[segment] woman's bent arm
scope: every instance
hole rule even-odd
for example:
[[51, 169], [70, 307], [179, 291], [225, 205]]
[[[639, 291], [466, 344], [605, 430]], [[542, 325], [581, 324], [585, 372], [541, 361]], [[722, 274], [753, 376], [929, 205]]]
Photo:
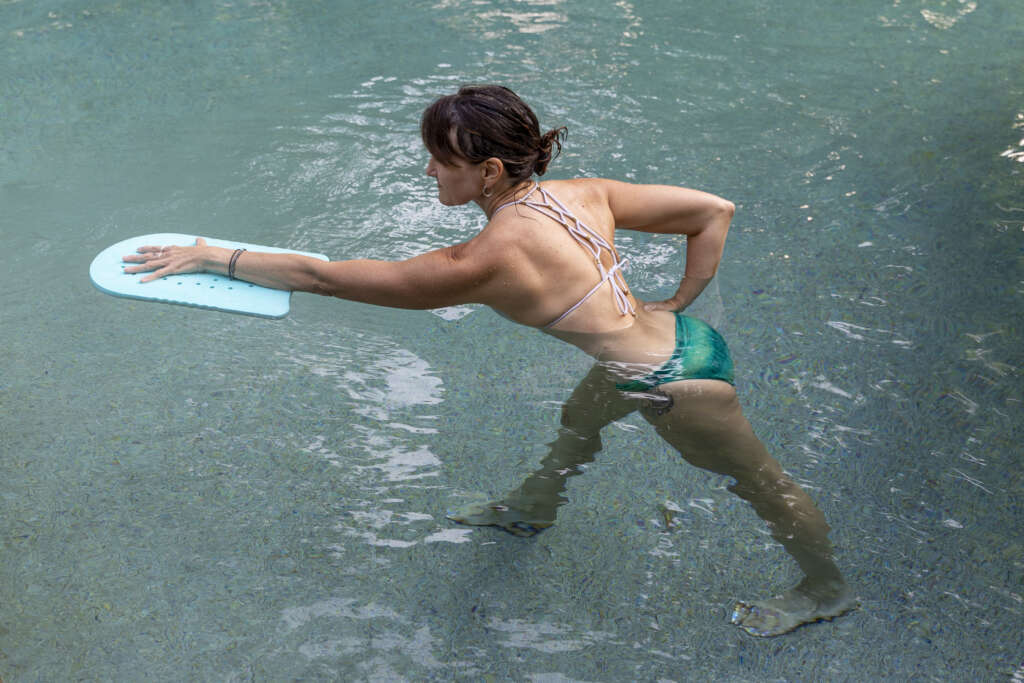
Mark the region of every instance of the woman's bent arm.
[[687, 239], [686, 260], [684, 276], [675, 294], [667, 300], [647, 304], [648, 309], [683, 310], [700, 294], [713, 277], [720, 262], [729, 226], [735, 211], [735, 206], [727, 200], [712, 194], [680, 187], [652, 185], [634, 185], [617, 181], [603, 180], [602, 184], [617, 227], [647, 232], [667, 234], [685, 234]]

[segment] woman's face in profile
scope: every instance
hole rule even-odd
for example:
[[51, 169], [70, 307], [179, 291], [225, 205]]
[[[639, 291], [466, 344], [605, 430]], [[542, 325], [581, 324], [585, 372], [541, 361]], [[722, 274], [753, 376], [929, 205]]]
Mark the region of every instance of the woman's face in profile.
[[426, 168], [426, 175], [437, 180], [439, 201], [446, 206], [456, 206], [465, 204], [480, 196], [483, 186], [481, 164], [474, 164], [463, 159], [454, 158], [450, 163], [441, 163], [432, 154]]

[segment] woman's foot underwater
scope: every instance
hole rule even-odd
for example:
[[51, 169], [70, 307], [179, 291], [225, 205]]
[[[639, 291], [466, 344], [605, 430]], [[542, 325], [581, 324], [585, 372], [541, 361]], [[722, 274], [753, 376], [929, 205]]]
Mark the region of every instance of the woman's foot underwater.
[[770, 637], [787, 633], [804, 624], [833, 619], [857, 607], [857, 601], [846, 584], [841, 582], [829, 581], [814, 583], [807, 580], [777, 598], [760, 601], [737, 602], [730, 621], [750, 634], [759, 637]]
[[[785, 634], [804, 624], [833, 619], [857, 607], [859, 602], [852, 594], [849, 586], [840, 580], [828, 579], [814, 581], [807, 579], [777, 598], [736, 603], [730, 621], [753, 636], [768, 637]], [[492, 526], [519, 537], [533, 537], [554, 524], [554, 514], [547, 514], [533, 506], [514, 506], [504, 501], [469, 503], [448, 512], [446, 517], [457, 523], [474, 526]]]
[[513, 507], [502, 501], [481, 503], [470, 503], [448, 512], [446, 516], [449, 520], [462, 524], [476, 526], [493, 526], [519, 537], [532, 537], [554, 524], [554, 515], [549, 516], [523, 507]]

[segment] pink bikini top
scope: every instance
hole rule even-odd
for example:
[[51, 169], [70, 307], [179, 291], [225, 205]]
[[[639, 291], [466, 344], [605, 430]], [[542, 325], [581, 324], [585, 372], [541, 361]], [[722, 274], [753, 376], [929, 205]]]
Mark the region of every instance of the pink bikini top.
[[[619, 261], [611, 244], [599, 234], [576, 217], [561, 202], [536, 182], [523, 198], [500, 205], [492, 214], [492, 218], [499, 211], [509, 206], [521, 204], [529, 207], [558, 222], [569, 232], [570, 236], [588, 252], [593, 258], [601, 278], [597, 284], [575, 304], [551, 322], [545, 325], [540, 329], [549, 329], [561, 321], [587, 301], [605, 282], [609, 282], [615, 302], [622, 316], [636, 313], [628, 297], [628, 289], [620, 270], [626, 260]], [[608, 251], [612, 259], [612, 267], [605, 269], [600, 257], [602, 250]], [[540, 199], [531, 199], [535, 192], [539, 193]]]

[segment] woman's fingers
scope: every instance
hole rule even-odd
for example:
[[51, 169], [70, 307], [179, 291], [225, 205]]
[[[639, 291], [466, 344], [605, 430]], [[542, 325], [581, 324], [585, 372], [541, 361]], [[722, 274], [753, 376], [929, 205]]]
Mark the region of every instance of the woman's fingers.
[[647, 311], [658, 311], [662, 310], [674, 312], [681, 310], [683, 307], [673, 298], [654, 302], [648, 302], [644, 304], [644, 309]]
[[122, 257], [123, 262], [134, 263], [140, 263], [144, 265], [126, 268], [126, 272], [142, 272], [156, 267], [158, 261], [164, 261], [169, 255], [168, 251], [164, 248], [158, 247], [140, 247], [135, 254], [127, 254]]
[[124, 270], [129, 273], [138, 272], [143, 272], [158, 267], [159, 263], [163, 263], [166, 259], [158, 255], [154, 256], [140, 255], [125, 255], [122, 260], [125, 262], [142, 264], [135, 266], [130, 266]]
[[144, 283], [152, 281], [160, 278], [173, 272], [168, 268], [170, 267], [165, 266], [148, 275], [144, 277], [139, 280], [140, 283]]
[[148, 262], [154, 259], [163, 258], [171, 255], [177, 247], [157, 246], [142, 246], [137, 249], [136, 253], [124, 255], [121, 259], [125, 262], [141, 263]]
[[124, 272], [132, 274], [150, 271], [155, 271], [141, 279], [140, 283], [149, 282], [171, 274], [193, 272], [197, 270], [193, 257], [196, 253], [194, 249], [207, 246], [206, 240], [200, 237], [193, 247], [147, 245], [138, 248], [135, 254], [127, 254], [122, 257], [123, 262], [141, 264], [124, 268]]
[[168, 263], [166, 259], [160, 259], [156, 260], [150, 260], [140, 265], [125, 267], [124, 272], [130, 274], [142, 273], [150, 271], [156, 271], [156, 272], [141, 279], [140, 282], [147, 282], [167, 274], [165, 271], [168, 269]]
[[134, 267], [130, 269], [126, 268], [125, 271], [140, 272], [155, 271], [139, 280], [140, 284], [152, 281], [168, 275], [183, 273], [194, 272], [194, 268], [188, 265], [187, 256], [179, 255], [178, 259], [171, 256], [163, 256], [150, 260], [143, 265]]
[[[140, 280], [140, 283], [150, 282], [163, 276], [189, 270], [188, 266], [189, 256], [187, 251], [192, 247], [166, 246], [147, 245], [138, 248], [136, 253], [124, 255], [121, 259], [127, 263], [140, 264], [124, 268], [124, 272], [132, 274], [150, 271], [155, 271]], [[205, 240], [199, 239], [196, 246], [205, 245]]]

